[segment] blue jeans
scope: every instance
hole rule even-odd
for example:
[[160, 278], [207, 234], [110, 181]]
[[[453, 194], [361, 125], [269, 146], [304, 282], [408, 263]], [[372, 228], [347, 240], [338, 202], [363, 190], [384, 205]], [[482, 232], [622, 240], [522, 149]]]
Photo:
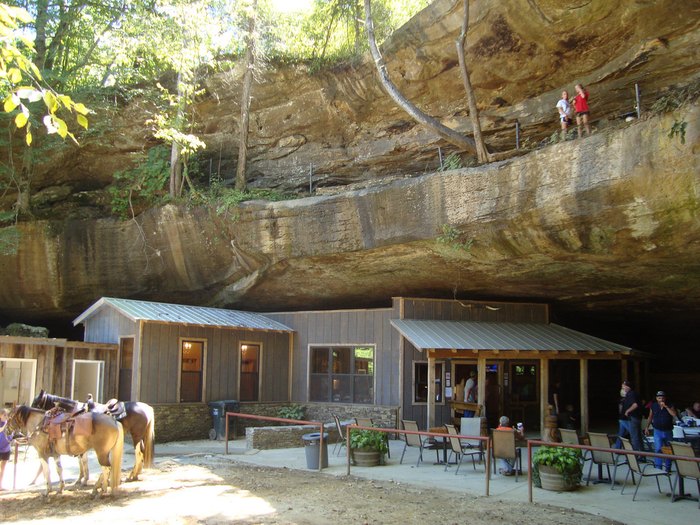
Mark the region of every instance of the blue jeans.
[[624, 420], [620, 419], [619, 421], [618, 438], [613, 448], [623, 448], [622, 443], [619, 438], [630, 438], [630, 420]]
[[630, 439], [633, 449], [637, 451], [642, 451], [641, 418], [636, 417], [630, 417], [628, 424], [628, 428], [630, 436]]
[[[664, 445], [669, 445], [673, 437], [673, 430], [660, 430], [654, 429], [653, 435], [654, 437], [655, 452], [660, 453]], [[668, 472], [671, 467], [671, 459], [663, 461], [661, 458], [654, 458], [655, 467], [661, 469], [662, 467], [662, 462], [665, 463], [665, 468]]]
[[508, 460], [503, 458], [499, 458], [500, 467], [503, 471], [504, 473], [506, 472], [510, 473], [514, 472], [514, 461]]

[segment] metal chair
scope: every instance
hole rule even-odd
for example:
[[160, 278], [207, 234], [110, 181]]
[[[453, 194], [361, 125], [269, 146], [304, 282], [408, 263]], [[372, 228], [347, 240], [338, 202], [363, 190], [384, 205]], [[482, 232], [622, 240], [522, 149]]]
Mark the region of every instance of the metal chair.
[[[476, 447], [467, 440], [462, 440], [457, 437], [458, 433], [455, 426], [447, 424], [445, 426], [450, 437], [448, 438], [450, 445], [450, 455], [445, 465], [445, 472], [450, 465], [449, 458], [454, 455], [457, 466], [455, 473], [456, 476], [462, 463], [462, 462], [466, 456], [471, 456], [474, 470], [476, 469], [476, 463], [474, 459], [474, 455], [481, 457], [483, 453], [480, 447]], [[481, 442], [477, 441], [480, 446]]]
[[522, 467], [521, 453], [520, 448], [516, 447], [516, 435], [514, 430], [502, 430], [494, 429], [492, 432], [492, 450], [494, 462], [494, 474], [496, 471], [496, 459], [504, 459], [513, 461], [515, 476], [516, 483]]
[[[422, 460], [423, 462], [422, 451], [424, 449], [430, 449], [431, 445], [427, 439], [423, 439], [423, 436], [416, 434], [403, 434], [405, 442], [400, 461], [401, 465], [405, 454], [408, 447], [417, 447], [419, 451], [419, 456], [416, 464], [417, 468]], [[411, 431], [418, 432], [419, 429], [416, 421], [406, 420], [401, 420], [403, 429]]]
[[[559, 430], [561, 435], [562, 443], [566, 444], [570, 444], [581, 445], [581, 439], [578, 434], [576, 430], [560, 428]], [[583, 450], [583, 460], [584, 462], [590, 459], [590, 451], [586, 450]]]
[[[609, 452], [595, 450], [591, 450], [591, 463], [589, 467], [588, 476], [586, 485], [589, 485], [591, 477], [591, 471], [594, 464], [598, 465], [599, 469], [605, 466], [611, 486], [611, 491], [614, 487], [617, 469], [621, 466], [628, 465], [628, 461], [625, 455], [616, 454]], [[601, 433], [589, 432], [588, 434], [591, 446], [598, 448], [611, 448], [610, 440], [607, 434]], [[610, 466], [613, 466], [613, 476], [610, 475]]]
[[[699, 497], [698, 500], [699, 501], [698, 508], [700, 508], [700, 463], [691, 461], [675, 460], [677, 471], [676, 479], [672, 487], [672, 501], [676, 499], [676, 487], [679, 487], [679, 496], [683, 496], [683, 478], [695, 479], [697, 485]], [[673, 455], [691, 457], [696, 457], [691, 444], [671, 441], [670, 445], [672, 450]]]
[[336, 453], [336, 450], [338, 450], [337, 456], [341, 454], [343, 446], [347, 447], [347, 436], [337, 414], [332, 414], [333, 419], [334, 419], [339, 438], [335, 445], [333, 449], [333, 453]]
[[[664, 470], [656, 468], [653, 464], [647, 463], [640, 467], [637, 456], [633, 454], [627, 456], [627, 460], [629, 465], [629, 470], [622, 486], [621, 494], [623, 494], [628, 477], [632, 474], [632, 480], [634, 484], [634, 474], [636, 473], [640, 478], [637, 484], [633, 497], [634, 502], [637, 494], [637, 493], [645, 477], [654, 477], [657, 483], [658, 492], [661, 493], [659, 477], [666, 477], [669, 483], [669, 486], [673, 493], [673, 487], [670, 478], [670, 473]], [[625, 438], [620, 438], [625, 450], [630, 451], [634, 451], [630, 441]]]

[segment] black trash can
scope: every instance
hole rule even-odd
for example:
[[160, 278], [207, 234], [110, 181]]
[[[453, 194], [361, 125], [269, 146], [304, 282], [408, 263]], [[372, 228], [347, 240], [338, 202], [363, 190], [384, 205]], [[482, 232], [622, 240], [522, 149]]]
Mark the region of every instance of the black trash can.
[[[305, 434], [301, 437], [304, 443], [306, 457], [307, 469], [318, 470], [319, 466], [319, 450], [321, 433], [313, 433]], [[328, 433], [323, 433], [322, 468], [328, 467], [328, 452], [327, 447]]]
[[[212, 417], [213, 428], [209, 432], [209, 437], [213, 440], [220, 439], [225, 439], [226, 423], [225, 412], [239, 412], [240, 403], [235, 400], [208, 401], [208, 405], [210, 408], [210, 413]], [[231, 432], [230, 439], [234, 437]]]

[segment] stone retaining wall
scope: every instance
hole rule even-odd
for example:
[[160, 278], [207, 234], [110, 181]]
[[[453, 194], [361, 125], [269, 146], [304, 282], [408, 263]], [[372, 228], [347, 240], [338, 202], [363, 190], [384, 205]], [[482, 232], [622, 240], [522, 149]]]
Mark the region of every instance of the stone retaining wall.
[[206, 403], [174, 403], [153, 405], [155, 420], [155, 434], [157, 443], [176, 441], [208, 439], [209, 431], [213, 426], [212, 418], [210, 414], [210, 409]]

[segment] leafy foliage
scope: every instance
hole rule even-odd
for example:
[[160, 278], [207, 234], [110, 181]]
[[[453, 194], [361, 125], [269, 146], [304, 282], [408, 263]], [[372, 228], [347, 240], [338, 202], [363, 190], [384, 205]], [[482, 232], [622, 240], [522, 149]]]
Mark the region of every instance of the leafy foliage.
[[278, 417], [295, 420], [304, 420], [305, 414], [305, 407], [296, 403], [291, 405], [282, 407], [278, 410]]
[[473, 244], [473, 239], [466, 239], [463, 233], [454, 227], [448, 224], [443, 224], [441, 228], [442, 233], [437, 238], [437, 242], [447, 245], [456, 250], [459, 249], [469, 252]]
[[580, 484], [583, 470], [583, 462], [582, 455], [580, 450], [566, 447], [552, 446], [542, 446], [532, 456], [533, 470], [533, 474], [537, 486], [541, 486], [539, 479], [539, 466], [544, 465], [552, 467], [563, 475], [566, 483]]
[[295, 196], [269, 189], [261, 189], [249, 188], [243, 191], [230, 188], [224, 188], [217, 184], [213, 184], [207, 197], [208, 203], [216, 208], [217, 215], [226, 215], [243, 201], [258, 200], [277, 201], [288, 200]]
[[166, 147], [162, 146], [150, 149], [147, 158], [144, 163], [129, 170], [114, 173], [114, 184], [108, 188], [112, 201], [112, 209], [114, 213], [123, 218], [130, 217], [136, 204], [145, 205], [154, 205], [162, 201], [166, 194], [165, 188], [169, 175], [169, 152]]
[[453, 170], [462, 168], [463, 167], [461, 158], [458, 154], [453, 152], [448, 155], [443, 161], [439, 167], [437, 171], [440, 172]]
[[356, 430], [352, 429], [350, 433], [350, 448], [355, 449], [362, 449], [364, 448], [376, 450], [383, 454], [388, 453], [388, 444], [386, 434], [382, 432], [371, 430]]

